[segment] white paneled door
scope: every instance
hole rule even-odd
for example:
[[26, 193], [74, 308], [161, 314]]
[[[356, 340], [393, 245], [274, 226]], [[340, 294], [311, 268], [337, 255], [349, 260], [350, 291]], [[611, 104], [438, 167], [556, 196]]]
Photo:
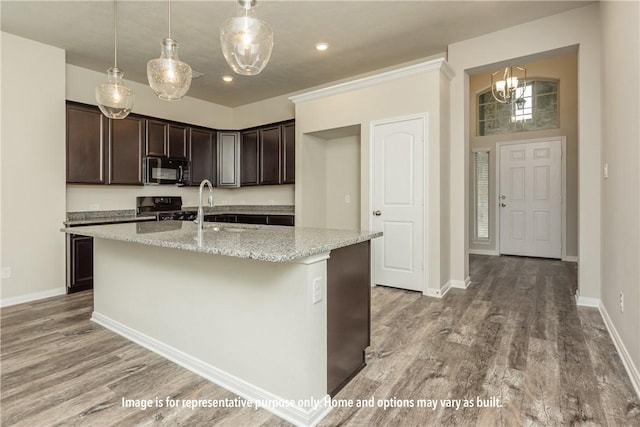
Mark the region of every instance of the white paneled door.
[[424, 182], [425, 118], [417, 118], [374, 125], [372, 133], [373, 145], [373, 204], [372, 219], [373, 229], [383, 231], [383, 237], [372, 241], [374, 258], [373, 277], [375, 284], [419, 291], [423, 291], [424, 240]]
[[500, 146], [500, 171], [498, 201], [500, 232], [500, 254], [555, 258], [562, 258], [562, 150], [561, 139], [546, 141], [505, 145]]

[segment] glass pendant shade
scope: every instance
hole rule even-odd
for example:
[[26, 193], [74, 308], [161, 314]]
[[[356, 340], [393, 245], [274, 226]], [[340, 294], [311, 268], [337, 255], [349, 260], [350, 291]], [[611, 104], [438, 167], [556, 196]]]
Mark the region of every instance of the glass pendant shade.
[[170, 38], [162, 40], [161, 47], [161, 54], [160, 58], [150, 60], [147, 64], [147, 75], [150, 86], [160, 99], [172, 101], [182, 99], [190, 88], [192, 77], [192, 70], [190, 66], [178, 59], [178, 43]]
[[223, 54], [227, 62], [235, 73], [242, 75], [257, 75], [263, 70], [271, 57], [273, 46], [273, 32], [270, 26], [261, 20], [248, 16], [239, 16], [226, 20], [223, 24], [220, 30], [220, 37]]
[[132, 90], [125, 85], [123, 81], [123, 73], [116, 67], [112, 67], [107, 70], [108, 82], [96, 87], [95, 92], [96, 100], [101, 111], [106, 117], [113, 119], [122, 119], [128, 116], [132, 109], [134, 104], [135, 97]]

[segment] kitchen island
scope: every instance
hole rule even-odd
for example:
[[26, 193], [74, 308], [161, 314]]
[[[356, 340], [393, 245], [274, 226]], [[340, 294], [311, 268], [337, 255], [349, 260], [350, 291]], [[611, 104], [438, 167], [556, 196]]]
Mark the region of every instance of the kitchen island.
[[213, 223], [206, 223], [200, 242], [195, 224], [190, 221], [161, 221], [66, 228], [66, 232], [94, 237], [94, 321], [134, 341], [298, 425], [316, 424], [332, 408], [329, 399], [364, 366], [364, 350], [369, 345], [370, 281], [370, 240], [382, 234], [373, 232]]

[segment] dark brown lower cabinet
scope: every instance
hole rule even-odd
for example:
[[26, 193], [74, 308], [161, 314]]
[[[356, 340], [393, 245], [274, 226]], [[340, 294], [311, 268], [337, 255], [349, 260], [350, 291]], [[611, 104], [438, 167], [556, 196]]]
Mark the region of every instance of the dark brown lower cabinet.
[[68, 252], [67, 293], [72, 293], [93, 288], [93, 238], [91, 237], [70, 234], [68, 240]]
[[249, 224], [272, 225], [294, 226], [294, 215], [266, 215], [244, 214], [211, 214], [205, 216], [205, 221], [211, 222], [234, 223]]
[[327, 393], [333, 397], [365, 366], [365, 350], [370, 344], [370, 241], [360, 243], [331, 251], [330, 257], [327, 261]]

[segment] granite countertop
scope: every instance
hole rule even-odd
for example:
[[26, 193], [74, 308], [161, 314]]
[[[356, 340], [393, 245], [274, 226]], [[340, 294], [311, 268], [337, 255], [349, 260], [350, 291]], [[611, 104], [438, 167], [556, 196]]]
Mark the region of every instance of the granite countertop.
[[[137, 216], [134, 208], [129, 210], [80, 211], [78, 212], [67, 212], [67, 219], [62, 223], [66, 226], [76, 226], [96, 224], [119, 223], [124, 222], [153, 221], [157, 220], [155, 216]], [[222, 214], [242, 214], [265, 215], [294, 215], [295, 208], [291, 205], [221, 205], [223, 206], [205, 207], [205, 215]], [[183, 207], [181, 211], [197, 211], [197, 207]]]
[[258, 225], [217, 223], [205, 223], [202, 244], [197, 243], [197, 225], [190, 221], [155, 221], [151, 222], [127, 223], [83, 226], [63, 229], [64, 232], [94, 237], [190, 251], [252, 259], [273, 262], [286, 262], [331, 251], [341, 247], [348, 246], [382, 236], [380, 232]]

